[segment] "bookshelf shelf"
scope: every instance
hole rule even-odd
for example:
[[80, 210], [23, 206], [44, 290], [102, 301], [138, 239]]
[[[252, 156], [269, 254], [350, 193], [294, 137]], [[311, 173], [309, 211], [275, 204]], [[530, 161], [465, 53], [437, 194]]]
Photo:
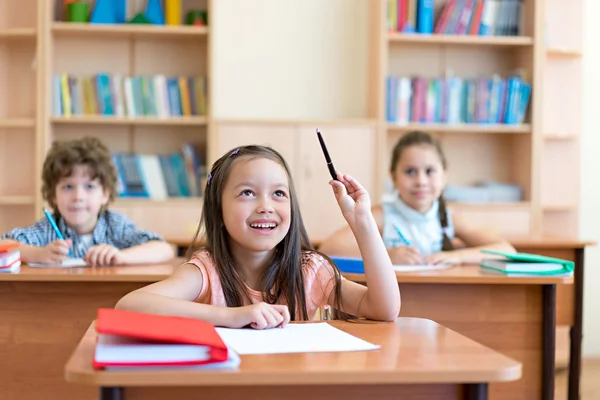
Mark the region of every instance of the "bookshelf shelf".
[[533, 38], [525, 36], [487, 36], [465, 35], [457, 35], [435, 34], [429, 35], [397, 33], [388, 33], [387, 39], [390, 44], [398, 43], [417, 44], [446, 45], [487, 46], [495, 46], [502, 47], [511, 46], [520, 47], [533, 45]]
[[522, 210], [527, 210], [531, 207], [531, 203], [527, 201], [520, 202], [508, 202], [486, 203], [457, 202], [449, 202], [448, 205], [453, 208], [458, 209], [462, 208], [471, 210], [484, 211], [488, 210], [493, 211], [500, 211], [508, 209], [511, 210], [517, 209]]
[[579, 50], [570, 48], [562, 47], [548, 47], [546, 50], [546, 54], [549, 56], [554, 57], [573, 58], [577, 58], [582, 56], [582, 52]]
[[0, 39], [35, 39], [36, 35], [36, 28], [10, 28], [8, 29], [0, 29]]
[[1, 119], [0, 117], [0, 128], [31, 128], [35, 127], [35, 120], [31, 118], [13, 118]]
[[401, 125], [388, 124], [387, 127], [388, 131], [395, 132], [400, 132], [416, 130], [422, 130], [435, 133], [473, 133], [496, 134], [531, 134], [531, 126], [528, 124], [510, 125], [506, 124], [459, 124], [409, 123], [411, 124]]
[[0, 205], [34, 205], [35, 201], [35, 196], [22, 196], [12, 195], [9, 195], [5, 196], [0, 196]]
[[577, 140], [579, 136], [569, 133], [571, 134], [544, 134], [543, 136], [544, 140], [549, 141], [566, 141]]
[[203, 126], [208, 124], [208, 118], [203, 116], [181, 117], [160, 118], [152, 117], [120, 118], [108, 116], [95, 116], [88, 115], [84, 116], [58, 117], [51, 117], [51, 122], [55, 124], [74, 125], [80, 124], [95, 125], [131, 125], [164, 126]]
[[579, 205], [575, 204], [557, 204], [555, 205], [546, 205], [542, 206], [543, 211], [546, 212], [566, 212], [577, 211]]
[[55, 37], [100, 37], [123, 38], [160, 39], [196, 39], [204, 37], [208, 35], [209, 31], [209, 27], [187, 26], [164, 26], [148, 25], [126, 24], [92, 24], [61, 22], [54, 22], [52, 25], [52, 32]]

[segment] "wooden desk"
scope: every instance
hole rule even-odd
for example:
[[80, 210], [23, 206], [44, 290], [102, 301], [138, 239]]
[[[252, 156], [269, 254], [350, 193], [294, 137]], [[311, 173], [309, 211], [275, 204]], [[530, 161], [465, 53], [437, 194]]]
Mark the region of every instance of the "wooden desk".
[[311, 353], [242, 356], [241, 367], [225, 371], [173, 370], [145, 371], [95, 371], [91, 365], [96, 337], [93, 323], [66, 364], [65, 377], [68, 382], [101, 387], [100, 396], [101, 400], [132, 399], [198, 398], [217, 399], [333, 399], [353, 400], [374, 397], [381, 399], [429, 399], [434, 400], [462, 398], [472, 400], [487, 399], [487, 382], [502, 382], [518, 380], [521, 375], [521, 364], [430, 320], [400, 317], [395, 323], [362, 324], [331, 320], [332, 325], [360, 338], [382, 346], [380, 350], [355, 352]]
[[[533, 237], [531, 238], [514, 238], [511, 242], [517, 251], [554, 257], [569, 260], [575, 262], [574, 284], [557, 286], [557, 314], [556, 318], [559, 329], [559, 334], [565, 331], [564, 326], [569, 332], [568, 368], [569, 367], [568, 400], [580, 400], [580, 384], [583, 329], [583, 310], [584, 274], [585, 270], [584, 255], [585, 247], [596, 245], [595, 242], [575, 240], [576, 239], [549, 237]], [[558, 348], [559, 355], [568, 351]], [[559, 340], [559, 344], [567, 341]]]
[[63, 380], [64, 365], [76, 344], [89, 326], [89, 322], [97, 317], [97, 308], [112, 307], [124, 295], [135, 289], [167, 277], [183, 260], [175, 260], [171, 263], [160, 265], [87, 268], [46, 269], [30, 268], [24, 264], [18, 274], [0, 274], [0, 361], [0, 399], [5, 400], [74, 399], [83, 400], [96, 398], [96, 393], [91, 387], [70, 386]]
[[[396, 273], [402, 299], [401, 317], [414, 317], [431, 319], [453, 330], [518, 361], [523, 364], [523, 375], [520, 381], [490, 385], [490, 398], [496, 400], [502, 399], [513, 400], [554, 399], [554, 365], [556, 306], [556, 285], [572, 283], [573, 278], [545, 276], [531, 277], [510, 277], [488, 273], [475, 265], [466, 265], [438, 271]], [[364, 274], [344, 274], [345, 278], [364, 283]]]
[[[24, 266], [18, 274], [0, 274], [0, 360], [11, 360], [0, 364], [0, 390], [3, 400], [21, 400], [38, 399], [44, 394], [44, 399], [75, 398], [79, 400], [92, 399], [96, 394], [92, 388], [83, 386], [68, 386], [62, 378], [64, 363], [96, 314], [98, 308], [111, 307], [125, 294], [135, 289], [165, 278], [182, 259], [163, 265], [91, 268], [55, 269], [37, 269]], [[472, 267], [471, 272], [454, 268], [428, 276], [421, 273], [412, 273], [399, 277], [403, 300], [402, 315], [424, 317], [435, 320], [508, 356], [524, 362], [523, 380], [513, 383], [495, 383], [491, 385], [491, 400], [540, 399], [541, 395], [543, 320], [552, 326], [552, 320], [544, 316], [542, 298], [542, 287], [570, 281], [558, 278], [513, 279], [477, 275], [478, 268]], [[548, 345], [553, 344], [553, 336], [544, 336]]]

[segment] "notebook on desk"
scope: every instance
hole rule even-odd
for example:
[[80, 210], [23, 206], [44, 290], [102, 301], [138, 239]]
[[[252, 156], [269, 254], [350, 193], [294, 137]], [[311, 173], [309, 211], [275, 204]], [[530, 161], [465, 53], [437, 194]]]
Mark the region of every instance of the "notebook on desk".
[[28, 266], [34, 268], [66, 268], [81, 267], [85, 267], [89, 265], [81, 258], [69, 258], [60, 263], [61, 264], [55, 263], [28, 263]]
[[510, 253], [488, 250], [481, 250], [482, 253], [503, 257], [498, 259], [496, 258], [484, 259], [480, 264], [481, 267], [491, 271], [504, 274], [541, 275], [572, 275], [575, 267], [574, 262], [566, 260], [533, 254], [525, 253]]
[[[349, 273], [364, 274], [364, 265], [363, 260], [359, 258], [341, 257], [330, 257], [338, 267], [342, 273]], [[451, 264], [442, 264], [420, 265], [407, 265], [393, 264], [392, 268], [397, 272], [430, 271], [447, 269], [453, 266]]]
[[165, 367], [184, 367], [209, 369], [235, 366], [239, 365], [239, 357], [228, 349], [212, 324], [197, 319], [141, 313], [114, 309], [99, 309], [96, 325], [98, 336], [94, 354], [93, 365], [95, 369], [111, 369]]

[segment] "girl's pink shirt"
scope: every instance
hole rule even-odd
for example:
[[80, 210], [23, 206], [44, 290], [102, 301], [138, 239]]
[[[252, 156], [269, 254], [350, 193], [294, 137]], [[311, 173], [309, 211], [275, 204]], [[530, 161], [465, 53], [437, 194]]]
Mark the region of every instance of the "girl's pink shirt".
[[[335, 276], [333, 268], [327, 260], [317, 253], [311, 252], [304, 252], [302, 259], [302, 266], [307, 310], [309, 319], [314, 320], [317, 309], [328, 304], [328, 300], [331, 293], [335, 286]], [[196, 252], [188, 263], [196, 266], [202, 274], [203, 283], [195, 302], [225, 307], [227, 306], [219, 276], [216, 269], [216, 265], [211, 255], [206, 250]], [[250, 298], [251, 303], [245, 300], [245, 305], [259, 303], [263, 301], [263, 293], [245, 286]], [[300, 315], [297, 311], [296, 315]]]

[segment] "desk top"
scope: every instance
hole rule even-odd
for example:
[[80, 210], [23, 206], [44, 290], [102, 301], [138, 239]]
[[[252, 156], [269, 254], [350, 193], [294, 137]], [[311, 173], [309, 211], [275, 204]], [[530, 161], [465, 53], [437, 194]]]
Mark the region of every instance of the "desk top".
[[[470, 265], [456, 265], [447, 269], [426, 271], [396, 272], [396, 278], [399, 283], [433, 283], [456, 284], [504, 284], [519, 285], [523, 284], [530, 285], [573, 284], [573, 276], [555, 276], [541, 275], [517, 276], [513, 275], [509, 276], [498, 273], [491, 272], [476, 265], [472, 264]], [[365, 282], [365, 274], [343, 273], [343, 276], [352, 281]]]
[[[31, 268], [25, 264], [21, 266], [20, 271], [15, 273], [0, 273], [0, 281], [70, 282], [130, 282], [153, 283], [164, 279], [169, 276], [177, 266], [186, 261], [182, 258], [177, 258], [167, 263], [158, 264], [103, 267], [49, 268]], [[569, 284], [573, 283], [573, 277], [539, 276], [506, 276], [487, 272], [476, 265], [457, 265], [445, 270], [400, 272], [395, 273], [398, 283], [433, 283], [456, 284], [526, 284], [530, 285]], [[347, 279], [364, 283], [366, 277], [362, 274], [343, 273]]]
[[204, 386], [239, 385], [257, 386], [270, 385], [317, 385], [424, 383], [471, 383], [512, 381], [521, 378], [522, 368], [520, 363], [507, 357], [430, 320], [414, 318], [398, 318], [396, 322], [368, 324], [339, 321], [329, 321], [333, 326], [370, 342], [381, 345], [381, 349], [372, 351], [259, 355], [243, 355], [239, 369], [215, 371], [185, 369], [173, 370], [164, 369], [149, 371], [95, 371], [91, 364], [96, 340], [95, 325], [92, 323], [64, 368], [67, 382], [100, 386]]
[[[20, 271], [15, 273], [0, 273], [0, 281], [70, 282], [132, 282], [153, 283], [164, 279], [169, 276], [177, 266], [185, 262], [185, 258], [176, 258], [169, 262], [160, 264], [101, 267], [51, 268], [32, 268], [25, 264], [21, 266]], [[506, 276], [487, 272], [476, 265], [457, 265], [445, 270], [397, 272], [396, 277], [399, 283], [489, 284], [526, 284], [530, 285], [569, 284], [573, 283], [573, 277], [541, 276]], [[344, 277], [350, 280], [361, 282], [365, 282], [365, 276], [361, 274], [343, 273]]]

